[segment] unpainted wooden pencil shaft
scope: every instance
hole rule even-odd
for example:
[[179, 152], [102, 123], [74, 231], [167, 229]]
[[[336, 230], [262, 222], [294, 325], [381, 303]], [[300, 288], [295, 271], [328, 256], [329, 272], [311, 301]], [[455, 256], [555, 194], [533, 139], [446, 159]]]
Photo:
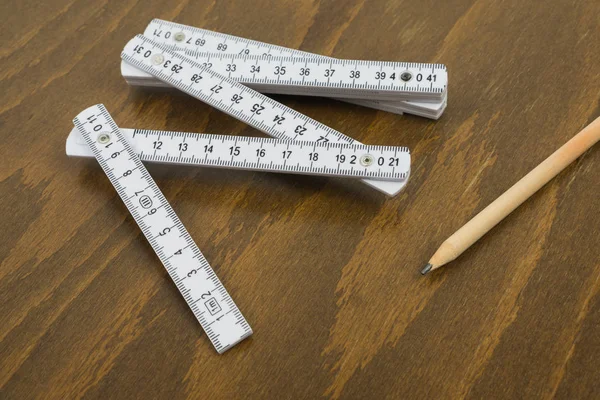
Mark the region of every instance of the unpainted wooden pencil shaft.
[[455, 259], [531, 196], [587, 150], [600, 140], [600, 117], [590, 124], [498, 198], [473, 218], [443, 243], [423, 270], [423, 274], [436, 269]]

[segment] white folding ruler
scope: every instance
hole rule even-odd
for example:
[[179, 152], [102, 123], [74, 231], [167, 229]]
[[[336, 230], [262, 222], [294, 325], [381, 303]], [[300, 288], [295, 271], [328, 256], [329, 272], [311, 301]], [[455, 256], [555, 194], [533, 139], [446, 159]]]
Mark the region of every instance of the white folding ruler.
[[160, 190], [103, 105], [95, 105], [81, 112], [74, 120], [75, 125], [149, 242], [178, 288], [218, 352], [222, 353], [252, 334], [252, 330]]
[[[373, 108], [399, 113], [405, 112], [436, 119], [444, 112], [447, 102], [447, 74], [445, 66], [441, 64], [403, 63], [339, 60], [296, 50], [160, 20], [153, 20], [145, 30], [145, 35], [155, 41], [164, 43], [208, 66], [212, 69], [264, 93], [274, 93], [332, 97]], [[163, 82], [144, 72], [126, 63], [122, 63], [121, 70], [128, 83], [139, 86], [164, 86]]]
[[[357, 144], [282, 141], [277, 139], [218, 135], [121, 128], [121, 133], [142, 161], [178, 165], [189, 165], [298, 174], [390, 180], [406, 181], [410, 172], [410, 153], [407, 147], [379, 146], [369, 146]], [[77, 128], [74, 128], [67, 139], [66, 148], [67, 155], [78, 157], [94, 157], [93, 153]]]
[[[168, 84], [278, 139], [285, 140], [351, 144], [356, 143], [353, 139], [283, 105], [255, 91], [228, 77], [222, 75], [189, 57], [173, 50], [166, 45], [154, 42], [142, 35], [138, 35], [127, 43], [121, 55], [124, 61]], [[407, 181], [376, 180], [368, 178], [362, 181], [389, 195], [396, 195], [405, 185]], [[365, 86], [364, 91], [373, 91], [379, 89]], [[394, 91], [386, 87], [381, 91]]]

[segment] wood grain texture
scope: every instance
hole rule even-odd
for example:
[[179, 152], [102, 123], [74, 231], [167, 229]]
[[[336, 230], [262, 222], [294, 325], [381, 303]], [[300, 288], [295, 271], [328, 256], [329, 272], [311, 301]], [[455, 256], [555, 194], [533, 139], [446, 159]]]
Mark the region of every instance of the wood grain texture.
[[[1, 3], [0, 50], [0, 221], [0, 399], [258, 398], [548, 399], [600, 399], [600, 269], [599, 148], [591, 149], [444, 271], [423, 279], [418, 272], [439, 243], [600, 114], [600, 5], [599, 1], [467, 0], [242, 1], [157, 1], [8, 0]], [[391, 200], [355, 181], [205, 169], [150, 167], [152, 174], [252, 326], [256, 335], [219, 357], [95, 161], [66, 158], [63, 146], [74, 115], [92, 104], [103, 103], [122, 127], [256, 135], [260, 133], [190, 97], [173, 93], [132, 90], [119, 75], [119, 53], [126, 42], [156, 17], [341, 58], [434, 62], [446, 63], [450, 72], [449, 108], [438, 122], [380, 112], [325, 99], [277, 97], [290, 106], [365, 143], [410, 146], [414, 160], [411, 180], [405, 191]]]

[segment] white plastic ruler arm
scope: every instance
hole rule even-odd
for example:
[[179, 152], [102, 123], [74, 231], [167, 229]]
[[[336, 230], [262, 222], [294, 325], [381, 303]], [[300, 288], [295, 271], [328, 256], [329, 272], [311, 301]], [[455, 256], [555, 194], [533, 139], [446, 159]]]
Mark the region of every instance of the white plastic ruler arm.
[[[353, 139], [283, 105], [243, 85], [208, 68], [181, 54], [170, 49], [165, 45], [154, 42], [139, 34], [127, 43], [121, 55], [124, 61], [150, 74], [176, 88], [272, 136], [282, 140], [340, 142], [348, 144], [356, 143]], [[405, 182], [379, 181], [364, 178], [365, 183], [389, 195], [396, 195], [404, 186]]]
[[[343, 99], [334, 97], [338, 100], [345, 102], [401, 115], [407, 113], [435, 120], [439, 119], [447, 107], [447, 91], [439, 102], [405, 101], [392, 101], [372, 100], [344, 98]], [[161, 88], [171, 88], [171, 86], [157, 79], [141, 70], [122, 61], [121, 64], [121, 74], [129, 85], [136, 87]], [[303, 93], [296, 93], [301, 95]]]
[[81, 112], [73, 121], [76, 126], [109, 179], [139, 226], [218, 352], [222, 353], [252, 334], [252, 330], [179, 219], [103, 105], [95, 105]]
[[[185, 51], [186, 56], [238, 82], [265, 93], [298, 94], [313, 96], [379, 100], [395, 100], [418, 99], [435, 102], [441, 101], [445, 93], [446, 71], [437, 65], [352, 60], [324, 59], [317, 58], [301, 59], [290, 57], [269, 57], [250, 55], [217, 54]], [[424, 74], [429, 74], [432, 78], [429, 82], [418, 79]]]
[[[331, 67], [326, 69], [321, 77], [321, 71], [310, 70], [313, 63], [338, 62], [348, 66], [352, 63], [347, 60], [338, 60], [292, 49], [160, 20], [153, 20], [146, 29], [145, 35], [157, 41], [176, 46], [178, 50], [200, 51], [205, 54], [201, 57], [223, 58], [227, 56], [237, 57], [247, 55], [253, 55], [258, 59], [268, 60], [273, 57], [294, 58], [291, 64], [303, 68], [295, 73], [288, 72], [289, 65], [279, 65], [277, 81], [295, 82], [290, 89], [282, 86], [265, 87], [258, 81], [271, 79], [271, 71], [265, 71], [251, 76], [244, 73], [240, 63], [233, 59], [221, 65], [214, 62], [212, 68], [224, 74], [233, 71], [232, 77], [243, 80], [260, 91], [293, 94], [348, 97], [357, 80], [369, 84], [373, 87], [388, 86], [404, 86], [414, 89], [414, 95], [403, 95], [412, 101], [404, 102], [381, 101], [378, 97], [372, 100], [356, 99], [347, 101], [392, 112], [400, 112], [404, 111], [431, 118], [438, 118], [445, 108], [447, 100], [446, 86], [447, 82], [446, 67], [440, 64], [363, 62], [374, 66], [394, 64], [402, 70], [374, 70], [372, 74], [357, 69], [341, 71]], [[149, 75], [130, 66], [122, 64], [122, 74], [131, 85], [158, 86], [162, 84]], [[315, 84], [321, 84], [326, 77], [328, 85], [318, 89], [312, 88], [303, 88], [310, 79]], [[331, 87], [331, 81], [346, 83], [338, 87], [338, 94]], [[306, 60], [310, 60], [309, 65], [300, 66]], [[259, 66], [252, 64], [254, 72]], [[423, 102], [420, 98], [430, 103]]]
[[[356, 144], [281, 141], [277, 139], [218, 135], [121, 128], [122, 134], [142, 161], [178, 165], [188, 165], [296, 174], [406, 181], [410, 172], [410, 153], [407, 147], [379, 146], [369, 146]], [[68, 136], [66, 149], [68, 156], [93, 157], [93, 153], [76, 128]]]
[[[311, 96], [379, 100], [395, 100], [418, 99], [435, 102], [442, 100], [445, 92], [445, 76], [445, 70], [435, 71], [436, 66], [417, 64], [352, 60], [322, 59], [301, 59], [290, 57], [274, 57], [266, 58], [262, 56], [246, 55], [227, 55], [193, 52], [184, 52], [187, 56], [232, 79], [263, 93], [296, 94]], [[424, 85], [412, 76], [422, 76], [423, 73], [433, 76], [433, 82]], [[403, 81], [402, 76], [411, 77]]]

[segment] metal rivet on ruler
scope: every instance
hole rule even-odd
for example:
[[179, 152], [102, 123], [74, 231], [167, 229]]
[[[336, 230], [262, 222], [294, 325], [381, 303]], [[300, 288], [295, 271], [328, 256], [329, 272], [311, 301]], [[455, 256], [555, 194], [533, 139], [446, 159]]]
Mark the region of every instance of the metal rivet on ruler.
[[111, 141], [111, 137], [109, 133], [100, 133], [97, 138], [97, 142], [101, 144], [105, 144]]
[[177, 32], [179, 33], [175, 33], [173, 37], [175, 41], [180, 42], [184, 41], [185, 39], [185, 33], [183, 32]]
[[409, 72], [403, 72], [400, 77], [402, 81], [407, 82], [411, 80], [412, 78], [412, 74]]
[[163, 63], [164, 61], [164, 56], [161, 54], [154, 54], [151, 58], [151, 60], [154, 65], [158, 65]]
[[361, 165], [365, 166], [369, 166], [373, 164], [373, 158], [370, 154], [366, 154], [361, 157], [360, 160]]

